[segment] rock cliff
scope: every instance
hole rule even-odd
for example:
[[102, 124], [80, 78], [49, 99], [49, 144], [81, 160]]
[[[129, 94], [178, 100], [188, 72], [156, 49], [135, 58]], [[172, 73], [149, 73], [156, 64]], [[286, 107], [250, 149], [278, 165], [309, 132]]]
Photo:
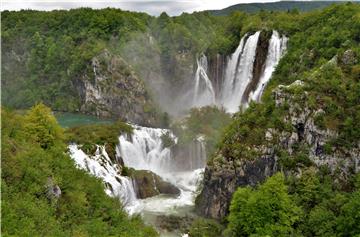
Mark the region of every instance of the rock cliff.
[[[276, 108], [286, 107], [286, 114], [282, 117], [284, 124], [288, 124], [288, 128], [268, 128], [263, 135], [263, 141], [260, 145], [248, 146], [242, 149], [255, 152], [255, 159], [249, 159], [242, 158], [240, 153], [237, 158], [227, 155], [224, 151], [220, 149], [214, 158], [208, 165], [205, 171], [204, 178], [203, 189], [196, 201], [197, 208], [197, 212], [204, 216], [219, 219], [223, 218], [228, 214], [228, 210], [232, 195], [238, 187], [248, 185], [253, 186], [260, 182], [264, 181], [266, 177], [270, 176], [277, 171], [292, 172], [297, 175], [301, 175], [301, 168], [307, 166], [321, 167], [326, 166], [335, 175], [339, 181], [346, 180], [349, 173], [360, 171], [360, 141], [350, 149], [331, 147], [327, 145], [329, 141], [337, 138], [338, 134], [336, 131], [324, 128], [317, 124], [316, 119], [320, 114], [324, 113], [322, 105], [310, 106], [307, 99], [309, 92], [302, 90], [297, 90], [305, 85], [303, 81], [296, 81], [288, 86], [278, 86], [273, 92], [273, 97]], [[301, 91], [301, 93], [294, 93], [297, 91]]]
[[155, 124], [156, 114], [154, 104], [147, 91], [143, 81], [137, 77], [131, 68], [120, 56], [112, 54], [107, 50], [105, 50], [91, 60], [91, 70], [88, 70], [77, 83], [78, 92], [82, 101], [81, 111], [87, 113], [102, 117], [119, 117], [125, 120], [140, 124]]

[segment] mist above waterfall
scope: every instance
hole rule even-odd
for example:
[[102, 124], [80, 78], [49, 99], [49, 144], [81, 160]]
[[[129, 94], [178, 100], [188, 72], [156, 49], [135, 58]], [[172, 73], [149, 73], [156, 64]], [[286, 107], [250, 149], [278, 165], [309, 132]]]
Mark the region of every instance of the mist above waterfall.
[[208, 66], [207, 59], [205, 55], [202, 55], [197, 61], [197, 69], [195, 73], [195, 81], [194, 94], [193, 107], [200, 107], [208, 105], [215, 105], [216, 102], [215, 93], [214, 89], [210, 80], [207, 74]]

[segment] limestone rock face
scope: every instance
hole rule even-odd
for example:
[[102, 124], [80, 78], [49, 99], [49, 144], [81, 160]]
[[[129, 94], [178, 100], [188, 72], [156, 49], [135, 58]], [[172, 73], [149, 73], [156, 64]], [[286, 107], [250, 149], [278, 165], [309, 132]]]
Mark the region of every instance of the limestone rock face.
[[143, 199], [161, 194], [178, 195], [180, 194], [180, 190], [175, 186], [163, 180], [161, 177], [150, 171], [144, 170], [133, 170], [132, 168], [131, 173], [131, 177], [133, 181], [135, 187], [135, 191], [137, 195], [137, 198]]
[[342, 56], [341, 61], [344, 65], [355, 65], [357, 62], [357, 58], [355, 52], [349, 49], [345, 51]]
[[60, 198], [62, 192], [61, 191], [60, 187], [56, 184], [55, 185], [52, 177], [49, 177], [46, 185], [47, 193], [47, 198], [50, 200], [55, 201]]
[[146, 89], [143, 81], [137, 77], [130, 67], [120, 56], [111, 54], [107, 49], [102, 52], [91, 60], [92, 69], [85, 73], [79, 81], [78, 90], [83, 103], [80, 111], [102, 117], [114, 117], [140, 124], [154, 124], [155, 117], [153, 111], [154, 105]]
[[226, 157], [220, 151], [208, 166], [205, 171], [204, 178], [203, 189], [196, 201], [197, 211], [200, 215], [213, 218], [220, 219], [227, 215], [232, 195], [238, 187], [250, 185], [253, 186], [280, 170], [287, 172], [299, 172], [297, 174], [301, 174], [301, 170], [295, 171], [290, 171], [280, 165], [277, 150], [283, 150], [290, 155], [295, 153], [295, 148], [300, 146], [307, 147], [307, 156], [312, 164], [317, 167], [325, 165], [334, 173], [337, 172], [337, 178], [346, 180], [347, 174], [354, 171], [359, 173], [360, 167], [360, 142], [356, 144], [350, 149], [338, 149], [333, 146], [331, 152], [325, 150], [325, 144], [338, 136], [337, 132], [316, 126], [315, 119], [318, 115], [325, 112], [319, 105], [317, 108], [312, 108], [305, 102], [308, 95], [306, 91], [299, 95], [294, 95], [291, 90], [304, 86], [303, 81], [297, 81], [288, 86], [278, 86], [273, 92], [276, 107], [287, 105], [288, 109], [286, 114], [283, 118], [284, 122], [292, 127], [291, 131], [268, 128], [265, 132], [263, 145], [248, 147], [248, 150], [256, 151], [257, 157], [251, 160], [246, 159]]

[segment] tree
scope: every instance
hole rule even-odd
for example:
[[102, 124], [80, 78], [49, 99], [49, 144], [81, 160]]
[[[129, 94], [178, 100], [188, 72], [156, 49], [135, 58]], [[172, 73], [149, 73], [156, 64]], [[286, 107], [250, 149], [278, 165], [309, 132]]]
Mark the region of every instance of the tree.
[[64, 137], [62, 128], [58, 124], [56, 119], [53, 115], [50, 109], [43, 104], [39, 103], [31, 108], [25, 117], [25, 130], [28, 136], [34, 139], [44, 149], [50, 148], [52, 146], [58, 141], [62, 141]]
[[249, 236], [253, 234], [263, 236], [263, 235], [276, 236], [288, 236], [294, 233], [294, 225], [300, 218], [302, 214], [302, 210], [293, 202], [287, 191], [287, 187], [284, 182], [285, 179], [283, 174], [279, 173], [267, 179], [267, 181], [256, 189], [252, 189], [247, 187], [238, 189], [235, 193], [230, 208], [230, 214], [228, 218], [229, 222], [227, 232], [235, 236]]

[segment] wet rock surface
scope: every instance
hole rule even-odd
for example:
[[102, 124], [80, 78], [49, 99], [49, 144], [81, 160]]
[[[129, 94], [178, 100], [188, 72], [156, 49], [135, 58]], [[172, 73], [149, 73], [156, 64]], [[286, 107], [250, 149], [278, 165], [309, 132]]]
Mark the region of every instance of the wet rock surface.
[[135, 190], [137, 197], [138, 198], [142, 199], [154, 196], [161, 194], [178, 195], [180, 194], [180, 190], [177, 187], [170, 183], [165, 181], [159, 176], [152, 172], [147, 170], [137, 170], [131, 169], [130, 174], [131, 172], [130, 176], [134, 184]]

